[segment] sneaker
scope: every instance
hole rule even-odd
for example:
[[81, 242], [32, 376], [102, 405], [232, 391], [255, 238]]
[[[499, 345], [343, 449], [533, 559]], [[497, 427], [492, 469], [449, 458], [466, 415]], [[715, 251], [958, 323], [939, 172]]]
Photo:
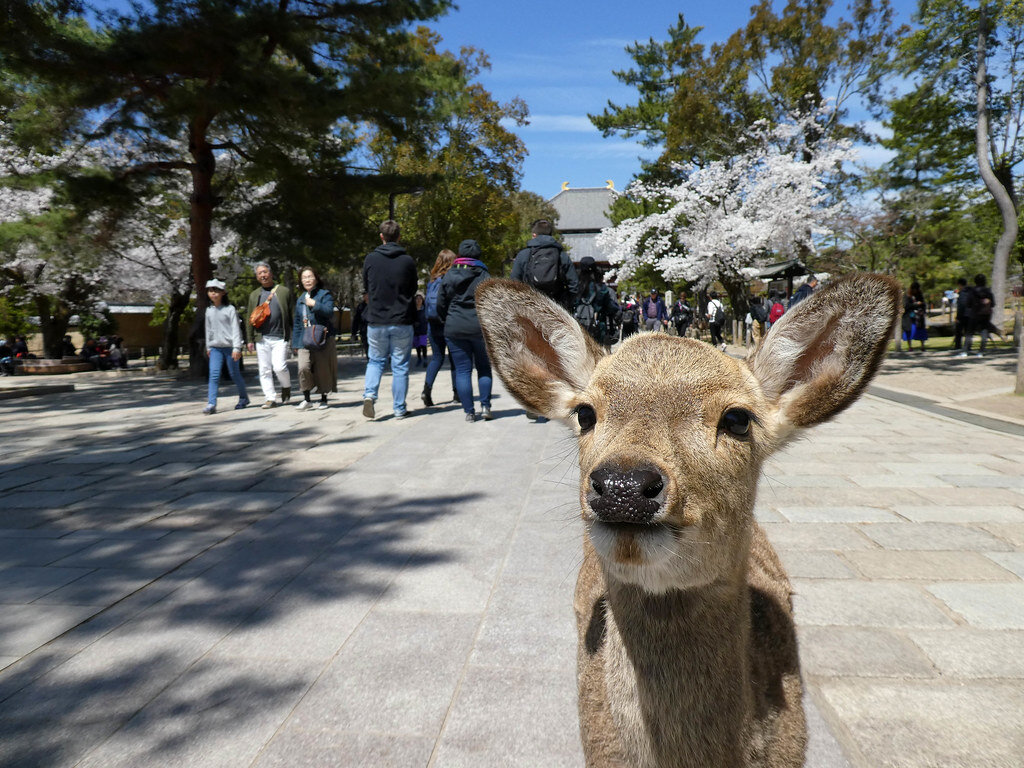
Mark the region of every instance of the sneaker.
[[475, 422], [476, 418], [476, 414], [474, 412], [470, 412], [465, 414], [465, 421], [470, 422], [470, 423]]
[[235, 410], [240, 410], [245, 408], [251, 403], [247, 400], [239, 401], [234, 407]]
[[721, 345], [721, 350], [722, 352], [726, 352], [727, 347], [726, 343], [723, 342]]
[[369, 398], [364, 398], [363, 403], [362, 413], [365, 418], [372, 419], [375, 417], [375, 408], [373, 399]]
[[296, 410], [303, 411], [312, 410], [314, 406], [311, 401], [303, 400], [296, 406]]
[[291, 392], [290, 388], [282, 388], [281, 396], [281, 400], [282, 404], [289, 402], [291, 396]]
[[955, 357], [960, 358], [965, 358], [969, 355], [965, 352], [961, 352], [957, 354], [956, 353]]
[[481, 416], [483, 420], [488, 421], [492, 420], [493, 416], [491, 410], [489, 406], [482, 406], [482, 412]]
[[398, 413], [397, 411], [394, 415], [395, 420], [402, 420], [406, 419], [409, 415], [408, 411]]
[[203, 414], [210, 415], [216, 413], [216, 407], [213, 405], [207, 405], [202, 412]]
[[983, 358], [984, 356], [982, 352], [978, 352], [974, 354], [974, 357], [979, 358]]
[[271, 409], [277, 406], [276, 402], [272, 400], [267, 400], [261, 407], [261, 409]]
[[321, 400], [316, 406], [317, 409], [328, 409], [329, 407], [327, 400]]

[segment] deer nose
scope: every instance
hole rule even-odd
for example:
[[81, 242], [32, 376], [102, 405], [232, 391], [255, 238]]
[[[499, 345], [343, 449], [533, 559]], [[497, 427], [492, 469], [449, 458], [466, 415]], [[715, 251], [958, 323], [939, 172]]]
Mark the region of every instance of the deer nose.
[[590, 473], [590, 487], [587, 495], [588, 503], [599, 521], [611, 523], [649, 524], [662, 507], [666, 482], [664, 476], [650, 465], [627, 470], [612, 466], [602, 466]]

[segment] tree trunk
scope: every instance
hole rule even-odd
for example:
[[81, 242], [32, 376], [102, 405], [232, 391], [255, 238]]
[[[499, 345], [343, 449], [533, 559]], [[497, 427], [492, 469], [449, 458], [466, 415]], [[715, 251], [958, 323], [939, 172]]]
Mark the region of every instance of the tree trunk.
[[196, 321], [190, 334], [189, 354], [190, 358], [190, 376], [194, 378], [206, 378], [206, 357], [205, 342], [195, 330], [201, 326], [208, 302], [205, 287], [206, 283], [213, 275], [210, 253], [212, 241], [212, 225], [215, 202], [213, 192], [213, 179], [216, 162], [214, 153], [207, 140], [208, 118], [196, 118], [190, 123], [189, 148], [194, 161], [192, 169], [192, 193], [190, 199], [190, 246], [193, 282], [197, 292], [196, 311]]
[[50, 297], [36, 294], [34, 301], [39, 319], [45, 358], [60, 359], [63, 354], [63, 337], [66, 333], [70, 318], [66, 310], [58, 304], [56, 308], [52, 306]]
[[178, 361], [179, 331], [181, 319], [188, 305], [191, 291], [191, 281], [189, 281], [184, 291], [180, 293], [172, 292], [169, 298], [168, 309], [164, 324], [163, 335], [163, 355], [161, 362], [165, 369], [178, 369]]
[[976, 137], [976, 155], [981, 175], [989, 192], [998, 206], [1003, 222], [1003, 231], [995, 247], [991, 281], [991, 288], [995, 299], [992, 311], [992, 321], [1001, 331], [1003, 327], [1007, 269], [1010, 252], [1016, 240], [1018, 232], [1017, 214], [1012, 197], [1005, 186], [1001, 184], [993, 170], [990, 159], [990, 144], [987, 105], [988, 93], [986, 60], [987, 54], [987, 8], [984, 2], [980, 6], [976, 66], [977, 112]]

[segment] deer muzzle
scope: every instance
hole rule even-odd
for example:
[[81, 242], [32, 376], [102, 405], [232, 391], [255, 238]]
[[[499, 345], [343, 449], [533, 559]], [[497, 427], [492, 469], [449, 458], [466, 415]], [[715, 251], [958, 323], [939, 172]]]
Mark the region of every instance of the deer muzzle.
[[652, 524], [656, 515], [661, 511], [665, 501], [667, 479], [654, 466], [646, 465], [626, 470], [614, 465], [602, 465], [590, 473], [587, 500], [597, 520], [606, 523], [626, 523], [640, 525]]

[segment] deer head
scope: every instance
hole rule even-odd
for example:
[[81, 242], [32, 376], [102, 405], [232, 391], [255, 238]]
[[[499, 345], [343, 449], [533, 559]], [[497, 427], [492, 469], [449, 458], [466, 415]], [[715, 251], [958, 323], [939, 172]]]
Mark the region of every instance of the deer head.
[[854, 402], [873, 375], [883, 355], [898, 312], [901, 289], [893, 279], [857, 274], [818, 291], [781, 318], [746, 361], [737, 360], [700, 341], [650, 332], [628, 338], [613, 355], [606, 355], [565, 310], [524, 284], [507, 280], [487, 280], [476, 291], [477, 310], [493, 363], [508, 390], [529, 410], [570, 423], [579, 440], [580, 505], [588, 537], [609, 578], [656, 593], [717, 583], [741, 583], [745, 571], [756, 488], [762, 462], [800, 429], [825, 421]]

